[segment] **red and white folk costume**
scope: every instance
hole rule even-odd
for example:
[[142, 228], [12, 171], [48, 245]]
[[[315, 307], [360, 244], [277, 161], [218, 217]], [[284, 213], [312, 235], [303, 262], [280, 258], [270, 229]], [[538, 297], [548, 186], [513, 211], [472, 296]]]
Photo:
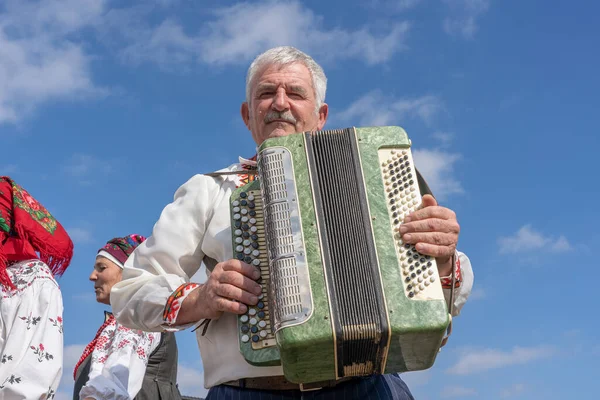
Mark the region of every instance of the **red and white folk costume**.
[[2, 299], [0, 303], [0, 399], [52, 399], [60, 382], [63, 362], [63, 306], [61, 293], [55, 278], [66, 270], [72, 258], [73, 244], [67, 233], [51, 214], [23, 188], [7, 177], [0, 177], [0, 295]]

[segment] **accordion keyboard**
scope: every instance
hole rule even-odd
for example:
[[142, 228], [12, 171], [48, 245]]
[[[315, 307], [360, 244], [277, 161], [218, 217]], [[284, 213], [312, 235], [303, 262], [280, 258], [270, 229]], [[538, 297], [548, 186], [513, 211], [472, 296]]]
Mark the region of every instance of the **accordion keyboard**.
[[434, 284], [439, 278], [435, 258], [421, 254], [417, 251], [414, 245], [402, 242], [398, 229], [406, 216], [420, 207], [421, 197], [419, 189], [411, 151], [407, 149], [385, 150], [380, 151], [379, 155], [387, 198], [388, 210], [391, 217], [394, 234], [396, 253], [399, 259], [405, 293], [410, 299], [423, 300], [443, 298], [443, 293], [439, 284]]
[[239, 198], [235, 199], [232, 204], [233, 208], [235, 253], [234, 257], [261, 270], [261, 277], [257, 281], [262, 285], [263, 291], [259, 298], [258, 304], [254, 306], [248, 306], [247, 312], [239, 317], [240, 321], [240, 341], [244, 343], [251, 343], [253, 349], [259, 349], [276, 345], [273, 332], [267, 294], [268, 282], [270, 278], [269, 273], [264, 226], [263, 201], [259, 190], [239, 192]]

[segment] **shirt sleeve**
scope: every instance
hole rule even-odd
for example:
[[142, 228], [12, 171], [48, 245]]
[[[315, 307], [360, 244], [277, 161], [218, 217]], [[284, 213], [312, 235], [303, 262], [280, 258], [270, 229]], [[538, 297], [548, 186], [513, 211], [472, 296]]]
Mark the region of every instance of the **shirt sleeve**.
[[165, 331], [164, 311], [169, 298], [181, 288], [185, 288], [201, 265], [204, 257], [201, 246], [208, 223], [211, 217], [213, 198], [220, 189], [214, 178], [196, 174], [176, 191], [173, 202], [165, 207], [153, 229], [152, 235], [134, 251], [125, 264], [122, 281], [116, 284], [111, 291], [111, 305], [116, 319], [125, 326], [146, 331]]
[[141, 389], [149, 357], [158, 346], [160, 342], [160, 333], [153, 333], [130, 329], [117, 324], [112, 338], [106, 346], [93, 353], [88, 382], [81, 390], [79, 394], [80, 399], [92, 398], [100, 400], [105, 399], [126, 400], [133, 399]]
[[457, 251], [457, 261], [460, 267], [460, 273], [461, 281], [459, 286], [454, 288], [444, 288], [443, 290], [446, 301], [450, 304], [451, 298], [453, 304], [452, 317], [458, 316], [471, 293], [474, 281], [474, 276], [470, 260], [464, 253]]
[[[44, 277], [35, 280], [32, 285], [16, 296], [7, 300], [2, 299], [2, 327], [8, 334], [1, 353], [0, 364], [0, 398], [13, 399], [35, 399], [52, 398], [56, 391], [62, 375], [63, 355], [63, 305], [61, 293], [55, 281], [50, 277]], [[7, 321], [12, 322], [10, 327], [6, 325]]]

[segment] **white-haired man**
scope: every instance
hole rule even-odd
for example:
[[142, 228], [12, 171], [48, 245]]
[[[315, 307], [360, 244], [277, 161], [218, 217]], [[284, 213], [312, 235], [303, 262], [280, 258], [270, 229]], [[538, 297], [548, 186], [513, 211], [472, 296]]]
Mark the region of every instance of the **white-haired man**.
[[[239, 350], [237, 316], [246, 312], [248, 305], [256, 305], [262, 287], [255, 281], [260, 275], [256, 268], [233, 258], [231, 240], [229, 199], [232, 191], [246, 182], [249, 175], [234, 174], [215, 177], [196, 175], [178, 189], [171, 204], [166, 206], [154, 228], [152, 236], [134, 252], [127, 262], [122, 281], [113, 288], [111, 302], [117, 319], [125, 325], [151, 331], [185, 329], [203, 320], [212, 320], [208, 328], [196, 330], [204, 368], [205, 386], [210, 388], [208, 399], [216, 398], [257, 399], [266, 394], [274, 398], [328, 398], [339, 395], [345, 398], [379, 398], [412, 399], [409, 389], [398, 375], [378, 375], [348, 380], [315, 391], [301, 392], [299, 386], [285, 382], [281, 366], [255, 367], [246, 362]], [[328, 106], [325, 102], [326, 78], [322, 69], [311, 57], [292, 47], [279, 47], [267, 51], [256, 58], [249, 68], [246, 81], [246, 100], [241, 107], [241, 116], [258, 146], [266, 139], [299, 132], [322, 130], [328, 117]], [[417, 250], [437, 258], [440, 277], [451, 276], [453, 270], [461, 276], [454, 291], [454, 315], [459, 313], [471, 290], [473, 276], [468, 257], [456, 251], [459, 229], [455, 214], [451, 210], [438, 206], [432, 196], [424, 196], [424, 208], [413, 213], [403, 226], [404, 242], [417, 244]], [[205, 282], [191, 283], [190, 278], [196, 273], [205, 257], [216, 261]], [[255, 161], [240, 158], [240, 162], [221, 171], [230, 172], [256, 168]]]

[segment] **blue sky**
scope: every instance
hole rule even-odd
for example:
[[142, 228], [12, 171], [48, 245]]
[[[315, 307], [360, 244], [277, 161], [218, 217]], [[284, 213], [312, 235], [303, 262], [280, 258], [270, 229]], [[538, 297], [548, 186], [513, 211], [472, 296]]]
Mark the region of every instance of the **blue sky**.
[[[131, 233], [149, 234], [163, 207], [171, 201], [174, 191], [193, 174], [213, 171], [254, 153], [254, 145], [239, 116], [246, 69], [254, 56], [273, 45], [292, 44], [314, 56], [324, 66], [328, 79], [329, 128], [377, 125], [401, 125], [412, 138], [416, 161], [441, 203], [457, 212], [462, 231], [458, 247], [470, 256], [476, 277], [473, 295], [455, 322], [453, 335], [431, 370], [404, 375], [417, 399], [529, 399], [596, 398], [599, 356], [596, 287], [600, 278], [593, 252], [600, 244], [596, 181], [600, 93], [597, 14], [600, 6], [592, 2], [465, 0], [277, 1], [235, 2], [231, 1], [153, 0], [121, 2], [105, 0], [5, 0], [0, 3], [0, 174], [11, 175], [44, 203], [67, 228], [77, 245], [73, 264], [60, 281], [65, 303], [65, 368], [59, 399], [71, 398], [72, 367], [102, 321], [103, 306], [96, 304], [88, 278], [97, 249], [110, 238]], [[193, 332], [178, 333], [182, 393], [202, 395], [202, 367]]]

